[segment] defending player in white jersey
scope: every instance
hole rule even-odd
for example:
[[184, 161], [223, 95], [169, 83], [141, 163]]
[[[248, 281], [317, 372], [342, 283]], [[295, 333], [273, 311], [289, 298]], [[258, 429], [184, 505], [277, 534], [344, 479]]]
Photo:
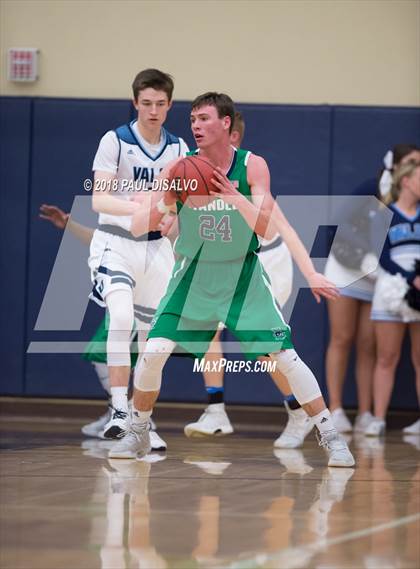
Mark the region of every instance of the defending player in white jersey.
[[93, 284], [91, 298], [108, 309], [110, 322], [107, 344], [107, 360], [111, 388], [112, 416], [104, 430], [105, 438], [113, 438], [123, 435], [126, 429], [128, 408], [127, 393], [130, 371], [130, 334], [136, 322], [139, 343], [144, 341], [156, 308], [167, 287], [174, 261], [171, 244], [158, 230], [134, 238], [130, 232], [132, 215], [141, 206], [133, 197], [133, 188], [148, 188], [166, 164], [189, 151], [183, 139], [174, 136], [162, 128], [171, 105], [174, 85], [171, 76], [156, 69], [146, 69], [137, 74], [133, 83], [133, 103], [137, 111], [137, 119], [128, 124], [107, 132], [101, 140], [93, 163], [94, 185], [92, 204], [95, 211], [99, 213], [99, 224], [91, 243], [89, 263]]

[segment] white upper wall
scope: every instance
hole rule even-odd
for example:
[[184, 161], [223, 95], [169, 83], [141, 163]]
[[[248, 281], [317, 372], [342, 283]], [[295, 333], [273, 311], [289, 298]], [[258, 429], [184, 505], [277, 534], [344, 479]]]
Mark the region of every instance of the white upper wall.
[[[236, 101], [264, 103], [388, 105], [414, 106], [420, 104], [420, 0], [275, 0], [271, 1], [163, 0], [151, 1], [129, 0], [0, 0], [1, 91], [2, 95], [114, 98], [131, 97], [130, 85], [136, 73], [145, 67], [156, 67], [172, 74], [176, 80], [175, 98], [188, 100], [207, 90], [225, 91]], [[35, 47], [40, 49], [40, 79], [34, 84], [11, 83], [6, 80], [6, 54], [9, 47]]]

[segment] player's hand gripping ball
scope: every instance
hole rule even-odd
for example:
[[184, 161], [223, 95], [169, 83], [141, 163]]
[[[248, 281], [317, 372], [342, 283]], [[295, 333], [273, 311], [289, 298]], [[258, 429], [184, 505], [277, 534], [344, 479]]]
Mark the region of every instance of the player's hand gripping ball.
[[218, 191], [211, 181], [214, 176], [215, 167], [208, 159], [195, 155], [193, 156], [188, 156], [177, 162], [171, 172], [170, 183], [170, 187], [175, 190], [178, 199], [183, 203], [190, 207], [201, 207], [216, 199], [209, 192]]

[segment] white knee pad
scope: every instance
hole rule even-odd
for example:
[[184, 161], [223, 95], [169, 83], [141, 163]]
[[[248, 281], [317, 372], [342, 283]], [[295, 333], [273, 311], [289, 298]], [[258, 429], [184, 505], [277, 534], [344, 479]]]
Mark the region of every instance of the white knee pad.
[[145, 350], [141, 358], [137, 363], [134, 376], [134, 384], [135, 388], [141, 391], [159, 391], [161, 386], [163, 368], [168, 358], [172, 352], [176, 344], [172, 341], [164, 338], [153, 338], [147, 341]]
[[294, 349], [288, 349], [273, 353], [270, 355], [277, 363], [277, 369], [284, 374], [288, 381], [291, 389], [298, 402], [303, 405], [312, 401], [322, 396], [318, 383], [314, 375], [310, 369], [300, 358]]
[[107, 362], [108, 366], [131, 366], [130, 353], [130, 348], [131, 334], [134, 322], [134, 315], [132, 295], [131, 291], [125, 290], [118, 290], [110, 293], [106, 298], [106, 302], [110, 317], [107, 345]]

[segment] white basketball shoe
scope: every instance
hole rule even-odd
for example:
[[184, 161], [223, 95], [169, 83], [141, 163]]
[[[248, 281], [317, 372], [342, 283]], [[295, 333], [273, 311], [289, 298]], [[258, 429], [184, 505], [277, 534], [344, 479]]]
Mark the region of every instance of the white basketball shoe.
[[108, 454], [108, 458], [132, 459], [141, 458], [151, 452], [151, 446], [149, 430], [149, 424], [147, 423], [143, 425], [138, 425], [132, 424], [130, 429], [121, 440], [116, 443], [110, 450]]
[[372, 414], [369, 412], [365, 412], [356, 416], [354, 427], [354, 431], [357, 433], [364, 433], [364, 432], [374, 418]]
[[405, 434], [416, 435], [420, 435], [420, 420], [419, 418], [416, 422], [404, 428], [403, 431]]
[[336, 429], [339, 433], [346, 433], [352, 431], [352, 425], [350, 421], [342, 408], [338, 408], [331, 412], [331, 417], [333, 422]]
[[111, 418], [111, 410], [112, 409], [108, 408], [107, 412], [94, 421], [85, 425], [81, 429], [82, 433], [86, 436], [97, 438], [103, 438], [103, 431], [105, 426]]
[[385, 434], [386, 426], [386, 422], [382, 419], [377, 417], [373, 417], [372, 421], [369, 424], [363, 433], [367, 436], [371, 436], [376, 437], [381, 436]]
[[329, 467], [351, 467], [355, 465], [355, 460], [349, 449], [347, 444], [342, 436], [337, 431], [334, 430], [319, 434], [319, 445], [325, 449], [329, 457], [328, 464]]
[[313, 427], [313, 424], [310, 418], [305, 411], [301, 408], [294, 410], [290, 409], [288, 402], [284, 401], [285, 406], [288, 414], [288, 420], [285, 428], [279, 437], [274, 442], [274, 448], [291, 449], [295, 449], [302, 446], [305, 438], [311, 431]]
[[110, 419], [105, 426], [103, 432], [103, 437], [108, 439], [112, 439], [119, 438], [123, 437], [129, 428], [129, 417], [127, 412], [111, 407], [112, 414]]
[[187, 437], [221, 436], [230, 434], [234, 432], [233, 428], [226, 413], [224, 403], [209, 404], [197, 422], [187, 424], [184, 428], [184, 432]]

